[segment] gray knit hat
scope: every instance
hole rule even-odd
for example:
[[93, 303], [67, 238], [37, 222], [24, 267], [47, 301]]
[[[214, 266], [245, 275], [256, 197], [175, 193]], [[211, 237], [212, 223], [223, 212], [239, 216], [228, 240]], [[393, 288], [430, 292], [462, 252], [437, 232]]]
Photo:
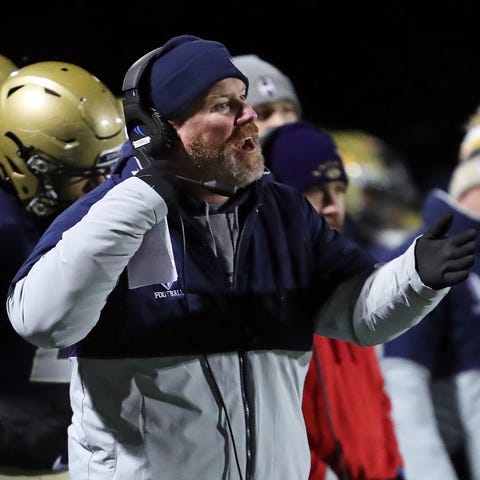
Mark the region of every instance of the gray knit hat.
[[277, 68], [253, 54], [248, 54], [233, 57], [234, 63], [237, 67], [249, 80], [249, 84], [248, 101], [254, 108], [261, 104], [284, 100], [288, 100], [293, 102], [299, 116], [301, 116], [301, 106], [296, 92], [290, 79]]
[[458, 164], [452, 175], [449, 186], [449, 192], [451, 196], [457, 199], [464, 193], [471, 188], [475, 186], [480, 186], [480, 159], [476, 158], [464, 161]]

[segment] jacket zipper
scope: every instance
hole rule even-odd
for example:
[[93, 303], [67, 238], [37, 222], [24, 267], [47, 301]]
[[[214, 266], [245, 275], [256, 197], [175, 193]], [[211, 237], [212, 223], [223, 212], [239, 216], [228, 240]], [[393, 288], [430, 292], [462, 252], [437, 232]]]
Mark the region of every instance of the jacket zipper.
[[250, 416], [250, 408], [245, 388], [245, 357], [243, 353], [239, 352], [239, 356], [240, 378], [242, 393], [242, 400], [244, 407], [245, 422], [246, 450], [246, 471], [245, 480], [250, 480], [253, 478], [252, 467], [252, 450], [251, 439]]
[[[253, 456], [251, 424], [251, 411], [249, 401], [246, 392], [246, 375], [247, 375], [245, 363], [245, 352], [238, 352], [240, 381], [242, 393], [242, 402], [244, 407], [245, 425], [246, 453], [245, 480], [253, 480]], [[235, 292], [237, 280], [237, 269], [240, 247], [244, 235], [246, 224], [245, 222], [240, 231], [234, 256], [233, 273], [232, 290]], [[254, 211], [258, 214], [258, 206]]]

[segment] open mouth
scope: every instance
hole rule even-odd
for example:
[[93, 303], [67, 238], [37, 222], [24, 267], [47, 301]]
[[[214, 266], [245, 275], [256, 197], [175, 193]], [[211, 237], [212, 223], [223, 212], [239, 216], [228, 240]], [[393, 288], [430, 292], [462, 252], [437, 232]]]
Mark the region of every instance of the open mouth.
[[243, 150], [249, 152], [254, 152], [256, 149], [256, 144], [252, 136], [248, 136], [250, 137], [245, 138], [241, 147], [242, 149]]

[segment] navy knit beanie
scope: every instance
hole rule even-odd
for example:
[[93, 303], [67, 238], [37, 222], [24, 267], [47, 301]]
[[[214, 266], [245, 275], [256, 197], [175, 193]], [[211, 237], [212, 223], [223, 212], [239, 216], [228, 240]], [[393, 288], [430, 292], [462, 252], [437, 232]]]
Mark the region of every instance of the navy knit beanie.
[[242, 80], [248, 88], [248, 79], [233, 63], [231, 55], [224, 45], [215, 41], [205, 40], [195, 36], [187, 35], [180, 35], [171, 39], [164, 44], [159, 55], [152, 64], [149, 84], [151, 104], [157, 110], [159, 114], [169, 119], [174, 119], [185, 113], [195, 100], [202, 95], [206, 94], [215, 83], [226, 78], [233, 77]]
[[341, 181], [348, 185], [348, 180], [342, 160], [337, 150], [336, 145], [331, 136], [313, 124], [304, 121], [300, 121], [278, 127], [270, 132], [265, 138], [263, 150], [266, 164], [277, 181], [290, 185], [302, 192], [316, 185], [334, 181]]

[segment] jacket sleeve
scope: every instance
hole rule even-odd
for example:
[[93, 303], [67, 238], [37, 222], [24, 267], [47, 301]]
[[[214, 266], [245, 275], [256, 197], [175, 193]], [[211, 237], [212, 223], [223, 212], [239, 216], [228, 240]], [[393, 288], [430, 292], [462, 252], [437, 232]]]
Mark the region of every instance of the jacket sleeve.
[[167, 207], [162, 197], [143, 181], [134, 176], [113, 187], [103, 198], [93, 205], [87, 214], [75, 225], [64, 232], [60, 241], [34, 264], [26, 276], [17, 281], [7, 300], [7, 309], [10, 320], [16, 332], [35, 345], [47, 348], [69, 346], [84, 338], [96, 324], [109, 295], [115, 286], [121, 273], [140, 246], [146, 233], [166, 217]]
[[430, 371], [422, 365], [408, 359], [389, 357], [380, 358], [381, 365], [384, 375], [386, 388], [392, 402], [392, 415], [405, 467], [406, 478], [418, 478], [424, 480], [458, 480], [458, 478], [440, 433], [435, 415], [430, 388]]
[[476, 479], [480, 478], [480, 437], [479, 433], [480, 429], [480, 372], [478, 368], [473, 368], [457, 374], [455, 379], [458, 395], [459, 407], [462, 424], [465, 430], [466, 438], [465, 444], [466, 446], [469, 466], [472, 473], [472, 478]]
[[450, 289], [435, 290], [423, 284], [415, 268], [414, 249], [416, 239], [406, 251], [406, 252], [387, 263], [378, 266], [372, 273], [356, 275], [338, 285], [337, 287], [317, 313], [314, 322], [315, 333], [352, 342], [363, 346], [383, 343], [396, 337], [418, 323], [426, 315], [436, 307]]

